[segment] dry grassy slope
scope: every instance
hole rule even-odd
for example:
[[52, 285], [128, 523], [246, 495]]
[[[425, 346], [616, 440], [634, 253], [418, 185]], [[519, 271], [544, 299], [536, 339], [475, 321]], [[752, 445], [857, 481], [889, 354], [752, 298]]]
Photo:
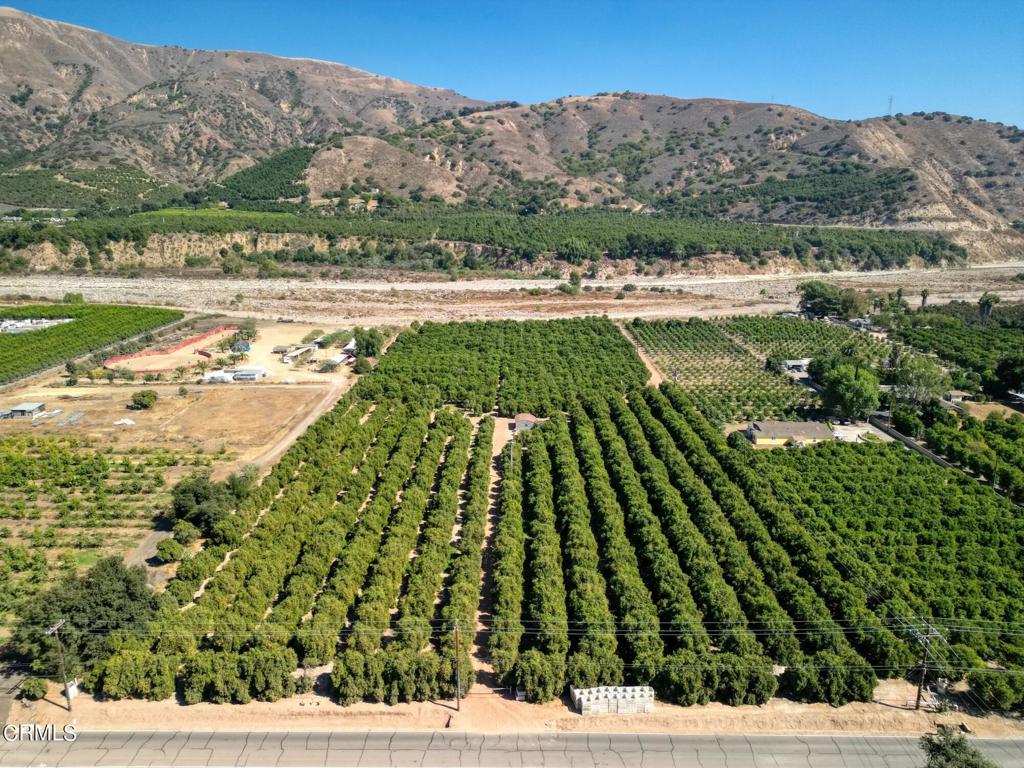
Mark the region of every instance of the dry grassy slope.
[[[635, 205], [624, 189], [630, 184], [667, 191], [683, 187], [689, 180], [694, 191], [718, 186], [720, 174], [732, 172], [751, 155], [759, 160], [765, 153], [780, 152], [808, 130], [826, 121], [808, 112], [788, 107], [706, 99], [689, 101], [667, 97], [638, 94], [564, 98], [545, 104], [503, 108], [406, 131], [397, 144], [409, 155], [454, 173], [462, 193], [482, 193], [510, 186], [503, 177], [514, 171], [529, 180], [555, 182], [565, 187], [562, 201], [570, 205], [605, 203], [617, 200], [626, 205]], [[338, 184], [369, 175], [386, 187], [384, 179], [395, 171], [384, 158], [360, 157], [370, 168], [353, 163], [351, 178], [338, 177]], [[615, 156], [617, 148], [635, 143], [642, 158], [627, 168]], [[365, 149], [346, 138], [344, 147], [358, 153]], [[585, 165], [591, 153], [602, 167]], [[697, 141], [702, 145], [699, 150], [689, 146]], [[797, 167], [785, 160], [782, 167]]]
[[[131, 160], [153, 174], [191, 184], [230, 173], [269, 153], [275, 147], [286, 147], [347, 126], [368, 131], [400, 128], [477, 102], [448, 90], [423, 87], [336, 64], [233, 51], [216, 52], [131, 44], [88, 29], [46, 20], [3, 7], [0, 11], [0, 140], [30, 150], [45, 148], [40, 159], [45, 164], [88, 164], [115, 157]], [[24, 107], [9, 99], [27, 88], [33, 89]]]
[[[986, 227], [1024, 216], [1024, 183], [1020, 176], [1024, 159], [1024, 142], [1010, 142], [1019, 131], [990, 123], [907, 116], [903, 126], [896, 120], [877, 119], [858, 122], [831, 121], [802, 110], [782, 106], [703, 99], [694, 101], [640, 95], [627, 98], [601, 97], [563, 99], [561, 104], [542, 105], [534, 112], [517, 114], [519, 144], [551, 145], [555, 159], [587, 150], [587, 131], [594, 131], [593, 149], [608, 152], [624, 142], [635, 142], [649, 148], [651, 157], [640, 165], [635, 180], [640, 186], [668, 191], [687, 188], [694, 192], [728, 183], [741, 183], [800, 170], [810, 160], [854, 159], [881, 167], [912, 168], [921, 180], [903, 220], [948, 218], [960, 222], [966, 220]], [[620, 185], [624, 180], [615, 169], [601, 172], [600, 178]], [[995, 170], [994, 178], [974, 179], [964, 172]]]
[[455, 199], [457, 192], [457, 178], [462, 169], [458, 163], [449, 163], [433, 157], [422, 158], [374, 137], [356, 136], [345, 139], [341, 148], [330, 147], [317, 151], [307, 170], [305, 181], [310, 190], [310, 198], [315, 201], [322, 199], [325, 192], [333, 192], [359, 178], [372, 174], [375, 181], [381, 188], [400, 192], [422, 187], [428, 195], [438, 195], [447, 200]]
[[[495, 146], [482, 148], [481, 155], [525, 171], [537, 165], [529, 156], [540, 149], [548, 164], [543, 168], [557, 177], [570, 178], [587, 167], [573, 168], [570, 162], [593, 153], [597, 159], [611, 157], [611, 165], [590, 175], [595, 182], [620, 190], [631, 182], [644, 188], [668, 191], [685, 187], [689, 180], [694, 191], [717, 186], [719, 174], [731, 172], [745, 161], [750, 150], [756, 158], [786, 146], [803, 131], [820, 123], [822, 118], [795, 108], [708, 99], [690, 101], [654, 95], [631, 94], [616, 96], [571, 97], [529, 108], [510, 109], [469, 119], [467, 123], [484, 126], [500, 140]], [[636, 145], [637, 157], [625, 166], [614, 157], [617, 148], [630, 144]], [[507, 122], [496, 129], [493, 123]], [[768, 132], [754, 134], [759, 128]]]
[[[902, 218], [905, 222], [926, 221], [931, 224], [970, 221], [983, 228], [999, 226], [1003, 221], [1024, 218], [1024, 183], [1020, 174], [1024, 168], [1024, 141], [1011, 142], [1020, 132], [1015, 128], [950, 116], [948, 122], [940, 116], [904, 116], [905, 126], [894, 119], [876, 119], [846, 125], [850, 137], [843, 141], [858, 157], [881, 165], [913, 168], [917, 174], [922, 195], [921, 204], [906, 210]], [[978, 177], [969, 174], [990, 172], [994, 175]]]
[[[1024, 134], [1017, 128], [946, 115], [836, 122], [793, 107], [709, 99], [687, 100], [631, 93], [565, 98], [542, 104], [502, 108], [453, 120], [427, 121], [464, 107], [482, 105], [448, 90], [426, 88], [329, 63], [242, 52], [216, 52], [135, 45], [93, 31], [0, 8], [0, 154], [21, 147], [39, 152], [31, 161], [59, 169], [73, 165], [89, 166], [119, 157], [139, 165], [151, 175], [194, 187], [226, 176], [279, 149], [345, 130], [342, 147], [320, 150], [306, 174], [313, 198], [359, 179], [401, 195], [419, 189], [453, 202], [522, 185], [520, 180], [548, 183], [566, 205], [618, 204], [629, 207], [649, 191], [697, 193], [805, 172], [810, 165], [853, 159], [880, 168], [911, 168], [918, 176], [907, 200], [884, 217], [869, 213], [845, 219], [795, 218], [785, 207], [765, 213], [750, 205], [738, 205], [730, 215], [782, 221], [940, 228], [969, 244], [989, 243], [994, 256], [1024, 252], [1009, 224], [1024, 217]], [[31, 87], [23, 105], [11, 100]]]
[[[1011, 141], [1022, 134], [1015, 128], [953, 116], [918, 116], [850, 122], [830, 120], [793, 107], [709, 99], [685, 100], [639, 93], [586, 97], [569, 97], [549, 103], [490, 111], [410, 131], [397, 142], [412, 157], [452, 172], [462, 193], [483, 192], [509, 185], [501, 176], [515, 170], [527, 179], [555, 181], [565, 187], [567, 202], [579, 205], [578, 190], [593, 204], [620, 197], [628, 205], [627, 187], [696, 193], [805, 171], [809, 164], [853, 159], [879, 168], [910, 168], [919, 176], [899, 214], [890, 221], [851, 220], [845, 223], [997, 230], [1024, 216], [1024, 141]], [[395, 170], [385, 158], [363, 157], [340, 182], [371, 175], [384, 186]], [[978, 178], [970, 173], [994, 174]]]

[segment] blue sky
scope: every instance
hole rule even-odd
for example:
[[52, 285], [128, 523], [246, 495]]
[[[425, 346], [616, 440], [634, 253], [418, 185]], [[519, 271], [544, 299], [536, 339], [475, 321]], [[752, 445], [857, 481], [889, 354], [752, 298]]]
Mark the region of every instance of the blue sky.
[[859, 0], [793, 0], [749, 2], [643, 2], [506, 0], [502, 2], [350, 0], [173, 0], [21, 0], [16, 7], [31, 13], [87, 26], [136, 42], [201, 48], [240, 49], [334, 61], [422, 84], [449, 87], [471, 97], [490, 100], [542, 101], [565, 95], [629, 89], [689, 98], [706, 96], [790, 104], [838, 119], [884, 115], [891, 94], [895, 111], [940, 110], [1024, 126], [1024, 0]]

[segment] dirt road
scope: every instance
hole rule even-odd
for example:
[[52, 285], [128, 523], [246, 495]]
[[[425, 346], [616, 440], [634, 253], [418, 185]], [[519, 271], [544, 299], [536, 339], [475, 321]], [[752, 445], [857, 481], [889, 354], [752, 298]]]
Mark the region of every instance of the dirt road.
[[664, 380], [664, 376], [653, 360], [642, 346], [632, 337], [623, 324], [617, 324], [619, 329], [630, 342], [650, 373], [650, 377], [647, 383], [651, 386], [658, 387]]
[[451, 700], [390, 705], [363, 702], [341, 708], [327, 697], [313, 693], [298, 695], [272, 703], [254, 701], [244, 705], [210, 704], [183, 705], [172, 699], [156, 702], [136, 700], [98, 701], [83, 693], [75, 701], [73, 715], [64, 709], [58, 684], [52, 683], [47, 697], [29, 706], [11, 711], [11, 721], [63, 724], [74, 720], [81, 731], [118, 730], [188, 730], [201, 723], [203, 728], [218, 731], [260, 730], [291, 731], [443, 730], [451, 716], [450, 729], [479, 733], [600, 732], [703, 734], [775, 733], [780, 734], [863, 734], [915, 735], [934, 730], [937, 722], [957, 727], [963, 721], [976, 736], [1021, 738], [1024, 728], [1018, 719], [991, 715], [982, 717], [960, 712], [932, 712], [912, 709], [915, 687], [904, 679], [880, 682], [873, 703], [856, 702], [833, 708], [827, 704], [803, 704], [776, 697], [763, 706], [730, 706], [718, 703], [684, 707], [659, 702], [652, 714], [580, 716], [565, 699], [532, 705], [477, 686], [461, 703], [461, 711], [454, 712]]

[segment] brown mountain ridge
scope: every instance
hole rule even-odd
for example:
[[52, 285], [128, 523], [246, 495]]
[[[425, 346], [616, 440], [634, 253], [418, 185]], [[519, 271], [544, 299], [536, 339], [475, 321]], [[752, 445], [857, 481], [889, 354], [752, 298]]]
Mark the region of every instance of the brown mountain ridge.
[[[327, 62], [234, 51], [209, 51], [131, 44], [94, 31], [0, 8], [0, 162], [6, 175], [42, 170], [53, 174], [125, 163], [158, 180], [193, 189], [217, 181], [291, 146], [317, 144], [302, 179], [315, 206], [334, 191], [362, 182], [401, 196], [435, 196], [451, 203], [491, 197], [531, 184], [565, 206], [608, 204], [632, 207], [746, 189], [770, 179], [792, 179], [856, 167], [873, 174], [905, 174], [893, 183], [900, 190], [863, 206], [806, 206], [796, 199], [723, 198], [714, 215], [755, 220], [939, 229], [996, 257], [1024, 253], [1012, 224], [1024, 220], [1024, 132], [1015, 127], [944, 113], [900, 115], [853, 121], [832, 120], [791, 106], [625, 93], [573, 96], [535, 105], [496, 105]], [[4, 199], [0, 183], [0, 203], [25, 204], [24, 200]]]

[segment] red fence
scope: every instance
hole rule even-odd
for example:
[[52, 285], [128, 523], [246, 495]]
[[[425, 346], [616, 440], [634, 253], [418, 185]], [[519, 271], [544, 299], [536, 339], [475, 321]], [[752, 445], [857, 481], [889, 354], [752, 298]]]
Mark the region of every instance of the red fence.
[[237, 332], [239, 327], [231, 325], [218, 327], [199, 335], [189, 338], [170, 348], [155, 350], [148, 350], [140, 352], [112, 357], [103, 363], [103, 367], [108, 368], [130, 359], [171, 354], [189, 346], [195, 345], [221, 333], [228, 331]]

